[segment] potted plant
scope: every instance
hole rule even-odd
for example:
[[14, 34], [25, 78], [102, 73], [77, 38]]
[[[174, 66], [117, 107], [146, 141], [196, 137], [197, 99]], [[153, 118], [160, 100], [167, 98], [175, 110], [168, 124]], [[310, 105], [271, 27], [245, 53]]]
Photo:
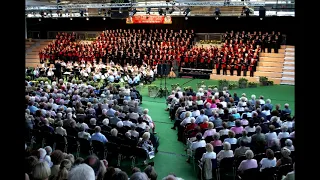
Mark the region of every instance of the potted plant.
[[208, 88], [212, 89], [217, 88], [219, 87], [216, 85], [208, 85]]
[[258, 83], [253, 82], [249, 82], [248, 85], [249, 88], [254, 88], [258, 86]]
[[268, 78], [264, 76], [260, 76], [259, 79], [260, 85], [264, 86], [268, 86]]
[[218, 83], [218, 89], [221, 90], [225, 87], [229, 87], [229, 82], [225, 79], [223, 80], [219, 80]]
[[238, 84], [239, 88], [246, 88], [248, 84], [248, 79], [244, 78], [241, 78], [238, 80]]
[[175, 84], [172, 84], [171, 86], [171, 90], [173, 91], [177, 91], [175, 90], [179, 87], [179, 83]]
[[149, 85], [148, 88], [148, 93], [149, 97], [155, 97], [157, 94], [159, 90], [159, 88], [157, 86], [153, 85]]
[[268, 85], [270, 86], [274, 85], [274, 81], [268, 81]]
[[230, 90], [237, 88], [237, 84], [235, 83], [229, 83], [228, 88]]
[[205, 88], [206, 86], [204, 81], [199, 82], [197, 83], [197, 87], [198, 89], [201, 88]]

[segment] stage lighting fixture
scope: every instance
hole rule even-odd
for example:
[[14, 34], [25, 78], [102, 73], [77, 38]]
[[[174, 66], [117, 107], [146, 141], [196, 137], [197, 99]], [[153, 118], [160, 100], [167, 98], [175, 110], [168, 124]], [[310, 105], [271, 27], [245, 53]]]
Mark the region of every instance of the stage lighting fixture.
[[103, 20], [106, 20], [105, 16], [104, 18], [103, 16]]
[[189, 7], [186, 9], [185, 9], [184, 13], [186, 18], [188, 15], [191, 11]]
[[132, 16], [134, 16], [137, 12], [136, 8], [135, 7], [132, 11]]
[[189, 17], [185, 16], [185, 20], [188, 20], [188, 18]]
[[162, 8], [159, 8], [158, 10], [160, 17], [164, 12]]
[[171, 7], [173, 8], [169, 10], [169, 14], [171, 14], [175, 11], [173, 7]]
[[98, 15], [101, 15], [101, 9], [98, 9]]
[[119, 7], [119, 13], [121, 14], [123, 12], [121, 7], [120, 9]]
[[145, 13], [150, 15], [151, 9], [149, 6], [146, 11], [147, 12]]
[[215, 10], [215, 14], [216, 16], [220, 16], [221, 12], [219, 8], [216, 8]]
[[41, 21], [41, 18], [37, 19], [40, 21]]
[[73, 20], [73, 18], [70, 18], [70, 20]]
[[262, 5], [259, 9], [259, 14], [260, 20], [264, 20], [263, 19], [266, 15], [266, 10]]
[[83, 17], [84, 13], [84, 11], [82, 10], [80, 10], [80, 16]]
[[88, 21], [89, 19], [87, 16], [86, 20]]
[[245, 11], [246, 17], [249, 17], [250, 13], [250, 12], [249, 8], [246, 8]]
[[217, 15], [215, 18], [217, 21], [219, 19]]

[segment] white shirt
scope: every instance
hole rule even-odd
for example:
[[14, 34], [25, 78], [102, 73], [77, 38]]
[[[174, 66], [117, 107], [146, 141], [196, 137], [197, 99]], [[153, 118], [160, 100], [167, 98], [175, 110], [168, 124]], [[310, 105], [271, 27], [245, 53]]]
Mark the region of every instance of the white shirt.
[[276, 132], [271, 132], [273, 133], [268, 132], [270, 133], [266, 133], [265, 136], [268, 143], [268, 147], [272, 146], [271, 145], [272, 138], [273, 139], [277, 139], [277, 135]]
[[260, 101], [260, 105], [264, 105], [265, 103], [266, 102], [262, 99], [258, 100]]
[[289, 133], [287, 132], [280, 132], [278, 135], [278, 139], [286, 138], [289, 137]]
[[216, 153], [214, 152], [207, 152], [203, 154], [201, 160], [202, 161], [205, 159], [216, 159]]
[[142, 124], [138, 123], [137, 126], [138, 127], [139, 127], [143, 129], [145, 129], [147, 125], [146, 124], [145, 122], [140, 123]]
[[67, 136], [67, 134], [66, 130], [62, 127], [56, 127], [55, 131], [57, 135], [58, 134], [63, 136]]
[[281, 125], [286, 126], [289, 128], [292, 128], [293, 126], [293, 121], [287, 121], [285, 122]]
[[223, 101], [219, 103], [222, 104], [223, 108], [226, 108], [227, 106], [227, 102]]
[[247, 132], [255, 132], [256, 130], [255, 126], [254, 126], [251, 128], [250, 126], [246, 126], [245, 129]]
[[271, 115], [270, 110], [264, 110], [261, 112], [267, 116]]
[[78, 138], [81, 138], [89, 140], [91, 137], [92, 136], [88, 133], [83, 131], [78, 133]]
[[266, 159], [268, 158], [263, 158], [260, 162], [261, 167], [260, 170], [262, 170], [266, 168], [275, 167], [276, 165], [276, 158], [275, 158], [272, 160]]
[[192, 112], [192, 117], [196, 117], [200, 115], [200, 111], [198, 110]]
[[224, 158], [233, 157], [234, 155], [232, 150], [224, 151], [226, 150], [222, 150], [218, 153], [217, 158], [217, 160], [220, 161]]
[[190, 117], [186, 117], [180, 124], [182, 126], [186, 126], [186, 124], [191, 123], [191, 118]]
[[220, 136], [224, 135], [228, 135], [229, 129], [221, 129], [219, 132]]
[[126, 121], [122, 121], [123, 125], [123, 126], [127, 126], [130, 127], [133, 123], [131, 121], [127, 120]]
[[200, 147], [205, 147], [206, 145], [206, 144], [205, 140], [202, 140], [193, 142], [192, 141], [191, 148], [189, 149], [194, 150], [195, 150]]

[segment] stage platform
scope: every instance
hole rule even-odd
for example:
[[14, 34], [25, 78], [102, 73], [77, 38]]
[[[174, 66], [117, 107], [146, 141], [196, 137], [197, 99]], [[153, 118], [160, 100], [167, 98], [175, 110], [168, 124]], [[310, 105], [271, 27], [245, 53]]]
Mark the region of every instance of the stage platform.
[[[215, 80], [225, 80], [223, 79], [230, 81], [237, 81], [241, 78], [245, 78], [248, 79], [248, 82], [254, 82], [259, 83], [259, 77], [255, 76], [257, 77], [243, 76], [239, 76], [233, 75], [235, 76], [227, 75], [223, 75], [211, 74], [210, 77], [210, 79]], [[280, 84], [281, 82], [281, 78], [268, 78], [269, 80], [274, 82], [274, 84]]]

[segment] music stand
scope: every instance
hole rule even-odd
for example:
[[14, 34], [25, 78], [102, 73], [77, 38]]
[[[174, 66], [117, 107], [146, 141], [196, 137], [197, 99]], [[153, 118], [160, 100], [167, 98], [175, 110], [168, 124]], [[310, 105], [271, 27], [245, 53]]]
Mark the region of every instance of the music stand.
[[[161, 63], [163, 64], [158, 64], [157, 71], [160, 76], [161, 76], [160, 79], [160, 88], [158, 92], [154, 98], [155, 99], [157, 97], [161, 97], [159, 98], [165, 97], [166, 99], [167, 95], [167, 90], [168, 92], [166, 85], [167, 87], [166, 80], [167, 76], [169, 73], [169, 69], [170, 69], [168, 64], [166, 63]], [[162, 87], [162, 80], [164, 76], [164, 90]]]

